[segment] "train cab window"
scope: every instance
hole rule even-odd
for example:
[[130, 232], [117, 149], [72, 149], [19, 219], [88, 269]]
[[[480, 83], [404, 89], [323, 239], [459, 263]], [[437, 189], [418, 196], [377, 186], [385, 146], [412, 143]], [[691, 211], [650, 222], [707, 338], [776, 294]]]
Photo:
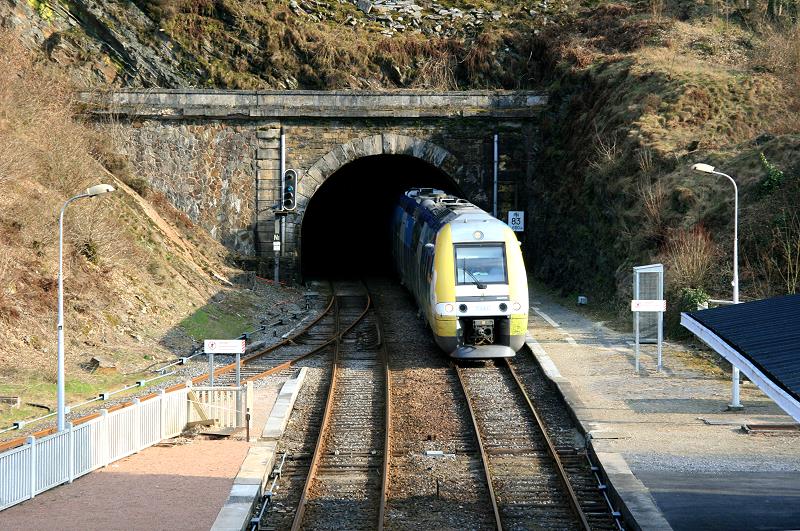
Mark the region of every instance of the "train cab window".
[[507, 283], [505, 249], [502, 244], [482, 244], [480, 245], [459, 245], [455, 246], [456, 275], [458, 284], [488, 284]]

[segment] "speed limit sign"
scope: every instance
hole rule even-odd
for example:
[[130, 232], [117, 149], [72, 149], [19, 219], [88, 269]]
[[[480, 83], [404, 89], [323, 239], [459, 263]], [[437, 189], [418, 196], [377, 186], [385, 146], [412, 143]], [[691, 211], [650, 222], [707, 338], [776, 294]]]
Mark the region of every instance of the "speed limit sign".
[[509, 211], [508, 216], [508, 224], [511, 229], [516, 232], [524, 232], [524, 211]]

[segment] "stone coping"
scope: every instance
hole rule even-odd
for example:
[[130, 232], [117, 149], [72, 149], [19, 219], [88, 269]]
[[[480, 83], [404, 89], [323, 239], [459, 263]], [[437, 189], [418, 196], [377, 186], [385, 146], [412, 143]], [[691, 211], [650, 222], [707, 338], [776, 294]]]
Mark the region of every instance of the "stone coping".
[[296, 117], [329, 118], [343, 117], [359, 118], [381, 117], [390, 118], [427, 117], [477, 117], [524, 118], [538, 115], [547, 98], [539, 91], [462, 91], [444, 92], [405, 90], [391, 91], [253, 91], [178, 89], [158, 89], [154, 90], [129, 90], [102, 92], [81, 92], [78, 97], [92, 113], [171, 118], [206, 117], [211, 118], [287, 118]]

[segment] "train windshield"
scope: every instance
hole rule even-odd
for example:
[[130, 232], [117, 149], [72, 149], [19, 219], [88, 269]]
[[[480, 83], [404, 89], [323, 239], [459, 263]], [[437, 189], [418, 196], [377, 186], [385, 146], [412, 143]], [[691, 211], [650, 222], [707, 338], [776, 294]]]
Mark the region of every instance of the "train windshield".
[[455, 253], [457, 284], [474, 284], [479, 285], [486, 284], [507, 283], [505, 252], [504, 244], [482, 244], [480, 245], [463, 245], [455, 247]]

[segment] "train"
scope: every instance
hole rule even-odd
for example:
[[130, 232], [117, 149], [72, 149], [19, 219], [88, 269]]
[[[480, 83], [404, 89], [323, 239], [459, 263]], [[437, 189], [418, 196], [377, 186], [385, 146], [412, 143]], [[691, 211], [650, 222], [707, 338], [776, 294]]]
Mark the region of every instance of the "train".
[[402, 284], [412, 293], [432, 332], [437, 345], [451, 357], [473, 359], [513, 357], [523, 345], [527, 334], [529, 307], [527, 277], [519, 240], [507, 225], [466, 200], [432, 188], [411, 188], [400, 197], [392, 217], [392, 257]]

